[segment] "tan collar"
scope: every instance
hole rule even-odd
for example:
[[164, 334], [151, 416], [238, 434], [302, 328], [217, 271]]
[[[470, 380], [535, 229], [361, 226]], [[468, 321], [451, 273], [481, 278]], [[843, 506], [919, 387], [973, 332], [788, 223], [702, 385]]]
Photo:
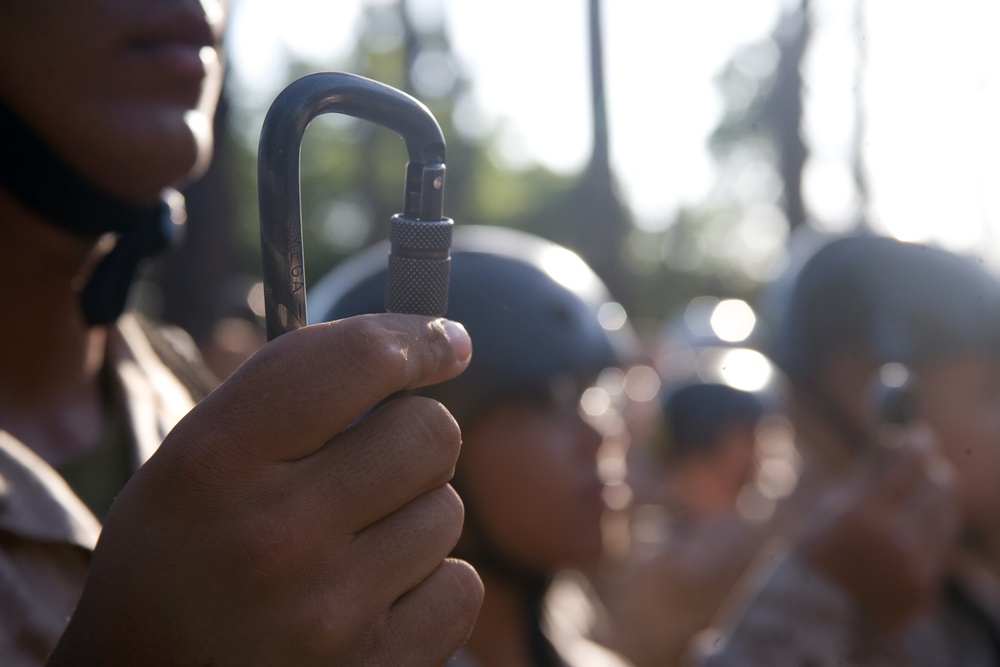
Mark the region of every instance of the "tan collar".
[[194, 405], [191, 394], [159, 358], [135, 317], [127, 315], [119, 319], [117, 326], [110, 332], [108, 343], [108, 357], [122, 390], [129, 420], [129, 427], [135, 443], [136, 467], [146, 461], [156, 450], [167, 434]]
[[[93, 550], [100, 531], [100, 524], [64, 481], [61, 476], [27, 446], [0, 429], [0, 530], [27, 539], [51, 542], [65, 542]], [[137, 468], [152, 455], [170, 430], [195, 405], [191, 395], [159, 358], [135, 318], [125, 315], [109, 332], [107, 361], [122, 389], [128, 417], [127, 423], [134, 449], [134, 463]]]

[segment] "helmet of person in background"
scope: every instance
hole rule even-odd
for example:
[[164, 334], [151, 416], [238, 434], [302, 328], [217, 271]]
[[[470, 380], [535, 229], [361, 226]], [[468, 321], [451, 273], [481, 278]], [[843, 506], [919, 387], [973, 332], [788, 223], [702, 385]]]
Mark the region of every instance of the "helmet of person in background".
[[772, 338], [768, 347], [770, 356], [792, 381], [811, 381], [821, 362], [839, 350], [866, 350], [877, 364], [896, 362], [917, 368], [931, 361], [966, 352], [1000, 354], [1000, 283], [979, 261], [938, 248], [872, 235], [860, 235], [838, 238], [821, 247], [788, 281], [778, 309], [774, 316]]
[[664, 439], [653, 446], [657, 455], [664, 459], [677, 460], [710, 454], [717, 448], [724, 433], [732, 427], [741, 426], [753, 431], [765, 415], [765, 404], [756, 394], [719, 383], [707, 383], [691, 382], [663, 390], [660, 404], [664, 425]]
[[[620, 306], [612, 300], [604, 284], [579, 256], [559, 245], [536, 236], [505, 228], [481, 226], [457, 226], [454, 231], [447, 317], [466, 326], [473, 343], [473, 357], [466, 371], [456, 379], [417, 392], [441, 401], [463, 426], [470, 423], [497, 402], [507, 399], [575, 400], [603, 369], [640, 361], [638, 341]], [[309, 295], [310, 322], [331, 321], [354, 315], [383, 312], [388, 246], [383, 242], [343, 263], [317, 283]]]

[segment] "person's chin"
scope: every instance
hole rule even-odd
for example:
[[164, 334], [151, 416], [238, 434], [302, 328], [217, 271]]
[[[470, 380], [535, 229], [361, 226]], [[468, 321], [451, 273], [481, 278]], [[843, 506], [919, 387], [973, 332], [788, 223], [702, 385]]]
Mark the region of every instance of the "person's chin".
[[146, 104], [139, 114], [131, 109], [117, 125], [115, 145], [106, 147], [105, 158], [88, 164], [91, 178], [103, 189], [117, 198], [139, 204], [154, 203], [164, 188], [182, 186], [201, 175], [208, 166], [212, 155], [213, 141], [211, 120], [204, 113], [179, 106]]
[[183, 181], [195, 180], [201, 177], [209, 167], [214, 151], [214, 134], [212, 116], [196, 109], [196, 111], [188, 111], [185, 115], [185, 122], [194, 141], [195, 154], [194, 161], [182, 177]]

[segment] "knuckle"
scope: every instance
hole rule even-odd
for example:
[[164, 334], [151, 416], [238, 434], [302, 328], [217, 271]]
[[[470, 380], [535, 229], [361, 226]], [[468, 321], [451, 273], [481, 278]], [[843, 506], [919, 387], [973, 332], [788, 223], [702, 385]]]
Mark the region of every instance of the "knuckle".
[[255, 375], [267, 374], [284, 386], [294, 387], [298, 391], [309, 391], [311, 396], [346, 395], [350, 397], [377, 400], [399, 390], [424, 384], [437, 372], [450, 348], [443, 330], [409, 316], [383, 314], [352, 316], [341, 320], [316, 324], [293, 331], [276, 339], [251, 369]]
[[387, 336], [387, 332], [374, 316], [358, 316], [327, 325], [334, 332], [331, 343], [325, 347], [335, 349], [337, 354], [330, 357], [336, 364], [335, 371], [340, 374], [351, 374], [360, 367], [366, 372], [362, 374], [377, 377], [399, 370], [405, 361], [398, 346], [392, 338]]
[[338, 352], [333, 359], [335, 363], [332, 373], [338, 378], [349, 375], [374, 386], [385, 386], [401, 388], [409, 384], [413, 375], [420, 372], [421, 355], [416, 353], [418, 342], [413, 336], [390, 326], [391, 322], [383, 315], [362, 315], [327, 324], [335, 331], [333, 345]]
[[259, 384], [261, 375], [286, 381], [295, 377], [299, 383], [305, 378], [322, 383], [325, 378], [329, 384], [342, 385], [349, 380], [350, 384], [372, 383], [388, 376], [403, 374], [406, 366], [408, 350], [401, 344], [402, 336], [397, 335], [376, 315], [363, 315], [336, 321], [320, 323], [291, 331], [273, 341], [243, 370], [243, 374], [251, 374]]
[[323, 590], [312, 596], [314, 603], [299, 628], [299, 646], [317, 659], [314, 664], [320, 664], [323, 659], [347, 660], [346, 664], [355, 664], [363, 656], [370, 655], [377, 642], [380, 617], [384, 615], [384, 610], [373, 609], [363, 594], [348, 596], [327, 590]]
[[[389, 614], [379, 621], [371, 635], [373, 641], [367, 646], [369, 652], [364, 665], [437, 665], [448, 661], [471, 631], [482, 602], [482, 583], [472, 567], [461, 561], [446, 559], [420, 586], [424, 595], [435, 600], [435, 613], [424, 615], [417, 624], [401, 624]], [[414, 647], [420, 647], [419, 655], [414, 655]]]
[[207, 501], [220, 508], [225, 508], [237, 503], [244, 486], [239, 480], [247, 480], [251, 469], [239, 454], [245, 447], [241, 441], [230, 433], [221, 432], [210, 423], [199, 424], [194, 428], [178, 428], [169, 434], [158, 451], [154, 463], [158, 468], [163, 479], [180, 492], [174, 494], [176, 501], [174, 507], [178, 509], [188, 507], [196, 511]]
[[232, 552], [236, 561], [235, 571], [245, 571], [253, 574], [258, 586], [267, 587], [274, 586], [280, 588], [289, 583], [285, 574], [299, 562], [299, 553], [303, 550], [302, 537], [303, 531], [299, 531], [295, 522], [287, 520], [288, 514], [271, 507], [255, 506], [234, 514], [230, 519], [228, 532], [233, 545]]
[[429, 559], [440, 561], [452, 551], [462, 532], [464, 517], [464, 505], [449, 485], [442, 485], [420, 495], [394, 514], [392, 523], [394, 540], [380, 545], [377, 558], [373, 562], [383, 559], [393, 560], [401, 553], [408, 553], [414, 562], [423, 562]]
[[453, 537], [457, 540], [464, 522], [464, 505], [457, 493], [450, 485], [443, 485], [429, 492], [435, 502], [437, 516], [442, 529], [454, 533]]
[[461, 434], [458, 424], [442, 404], [430, 398], [415, 396], [409, 396], [396, 399], [385, 405], [382, 411], [388, 422], [405, 431], [404, 437], [418, 446], [423, 453], [421, 459], [424, 465], [443, 474], [448, 474], [442, 480], [450, 479], [457, 461], [461, 445]]
[[443, 562], [439, 568], [447, 577], [449, 586], [452, 590], [450, 597], [453, 616], [450, 620], [451, 625], [462, 631], [462, 635], [470, 631], [476, 619], [482, 603], [484, 592], [482, 581], [471, 565], [461, 560], [450, 559]]

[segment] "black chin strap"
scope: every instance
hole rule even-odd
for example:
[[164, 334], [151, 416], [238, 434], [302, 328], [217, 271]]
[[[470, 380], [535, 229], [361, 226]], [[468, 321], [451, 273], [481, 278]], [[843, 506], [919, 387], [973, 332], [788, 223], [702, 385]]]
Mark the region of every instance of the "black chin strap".
[[152, 214], [144, 218], [120, 235], [113, 250], [98, 263], [81, 293], [81, 306], [85, 320], [90, 326], [108, 324], [119, 318], [125, 308], [130, 288], [141, 262], [146, 258], [157, 254], [178, 243], [186, 219], [183, 207], [183, 197], [175, 191], [169, 191], [177, 197], [166, 195]]
[[109, 324], [123, 312], [136, 270], [143, 259], [168, 247], [179, 237], [184, 221], [182, 197], [171, 190], [158, 205], [141, 206], [121, 201], [99, 190], [68, 164], [4, 103], [0, 105], [0, 185], [42, 218], [69, 232], [93, 239], [107, 233], [120, 234], [115, 248], [97, 265], [81, 294], [81, 305], [85, 320], [90, 325]]

